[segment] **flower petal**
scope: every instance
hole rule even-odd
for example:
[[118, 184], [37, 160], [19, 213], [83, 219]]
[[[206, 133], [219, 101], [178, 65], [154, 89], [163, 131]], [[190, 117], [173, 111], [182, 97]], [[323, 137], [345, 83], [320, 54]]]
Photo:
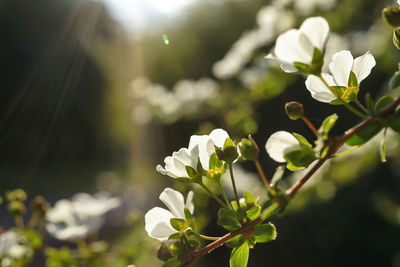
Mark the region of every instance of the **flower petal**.
[[[314, 75], [309, 75], [305, 83], [308, 90], [313, 98], [321, 102], [322, 102], [328, 103], [337, 98], [335, 96], [326, 86], [320, 79], [320, 78]], [[332, 76], [328, 74], [324, 73], [322, 73], [322, 75], [326, 82], [331, 86], [335, 85]]]
[[187, 196], [186, 199], [186, 205], [185, 205], [192, 214], [193, 214], [194, 210], [193, 197], [194, 194], [193, 191], [190, 191]]
[[348, 85], [348, 81], [353, 64], [353, 57], [350, 52], [351, 51], [343, 50], [336, 53], [332, 56], [332, 60], [329, 66], [330, 71], [335, 81], [338, 86], [343, 86], [347, 87]]
[[185, 207], [183, 195], [178, 191], [174, 190], [170, 188], [166, 188], [160, 195], [159, 198], [169, 209], [171, 212], [174, 218], [185, 218], [184, 213], [184, 207]]
[[357, 78], [358, 84], [360, 84], [362, 80], [363, 80], [370, 74], [372, 69], [376, 64], [376, 62], [372, 54], [368, 51], [363, 55], [359, 57], [357, 57], [354, 61], [353, 67], [352, 69]]
[[284, 131], [278, 131], [270, 136], [266, 143], [265, 147], [267, 152], [271, 158], [278, 162], [286, 162], [285, 158], [284, 160], [284, 155], [301, 147], [298, 141], [291, 133]]
[[170, 219], [174, 217], [171, 212], [163, 208], [155, 207], [147, 212], [145, 215], [145, 229], [150, 237], [157, 239], [162, 242], [166, 241], [170, 235], [177, 231], [171, 227], [170, 223]]
[[300, 37], [301, 33], [297, 30], [291, 29], [282, 34], [277, 38], [275, 47], [274, 52], [277, 57], [281, 60], [291, 63], [296, 62], [300, 62], [306, 64], [310, 64], [313, 56], [305, 51], [300, 43]]
[[322, 17], [313, 17], [306, 19], [302, 24], [299, 29], [300, 32], [307, 36], [309, 40], [312, 44], [315, 48], [316, 47], [322, 51], [326, 43], [329, 33], [329, 26], [326, 20]]
[[214, 143], [217, 147], [222, 148], [227, 138], [229, 138], [229, 136], [227, 132], [225, 130], [218, 128], [219, 129], [214, 129], [209, 135], [209, 137]]

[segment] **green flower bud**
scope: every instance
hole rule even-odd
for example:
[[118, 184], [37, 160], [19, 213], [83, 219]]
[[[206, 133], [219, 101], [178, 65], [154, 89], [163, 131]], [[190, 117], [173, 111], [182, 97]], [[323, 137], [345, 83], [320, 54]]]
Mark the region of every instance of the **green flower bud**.
[[398, 27], [394, 29], [393, 32], [393, 43], [399, 51], [400, 49], [400, 27]]
[[32, 204], [31, 204], [34, 211], [38, 213], [40, 217], [43, 217], [46, 213], [49, 208], [49, 204], [48, 203], [44, 198], [45, 197], [40, 196], [36, 196], [32, 202]]
[[20, 189], [14, 189], [16, 190], [7, 191], [6, 194], [6, 199], [11, 202], [12, 201], [25, 201], [27, 197], [27, 196], [24, 190]]
[[257, 161], [259, 156], [259, 149], [257, 145], [251, 137], [250, 135], [249, 137], [250, 139], [243, 138], [239, 144], [238, 145], [241, 155], [241, 156], [244, 160]]
[[222, 149], [215, 146], [215, 150], [219, 160], [222, 160], [228, 163], [229, 164], [231, 164], [238, 158], [239, 154], [237, 150], [236, 144], [229, 138], [227, 138]]
[[26, 209], [26, 208], [23, 202], [19, 201], [10, 201], [8, 205], [8, 211], [15, 216], [16, 215], [21, 215], [25, 213]]
[[304, 109], [302, 104], [298, 102], [294, 101], [293, 101], [285, 104], [285, 110], [288, 116], [291, 120], [296, 120], [302, 118], [304, 114]]
[[382, 16], [383, 18], [388, 24], [390, 26], [393, 28], [399, 27], [400, 25], [400, 8], [398, 7], [392, 6], [388, 6], [382, 10]]

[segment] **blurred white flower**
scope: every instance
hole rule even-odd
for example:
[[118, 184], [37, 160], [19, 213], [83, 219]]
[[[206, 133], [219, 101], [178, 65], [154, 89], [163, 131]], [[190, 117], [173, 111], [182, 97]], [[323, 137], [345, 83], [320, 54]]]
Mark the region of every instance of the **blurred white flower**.
[[191, 150], [198, 146], [200, 161], [202, 166], [205, 170], [209, 170], [209, 161], [211, 154], [215, 153], [215, 149], [214, 145], [218, 147], [218, 148], [222, 148], [226, 140], [229, 136], [225, 130], [218, 128], [220, 129], [215, 129], [208, 135], [195, 135], [191, 136], [189, 144], [189, 150]]
[[112, 198], [107, 192], [99, 192], [92, 196], [85, 193], [79, 193], [74, 195], [71, 200], [62, 199], [56, 202], [53, 208], [48, 211], [46, 215], [46, 229], [55, 239], [72, 241], [84, 239], [90, 234], [99, 230], [104, 223], [105, 219], [104, 216], [108, 211], [117, 207], [121, 204], [120, 198]]
[[329, 33], [329, 26], [326, 20], [321, 17], [312, 17], [305, 20], [302, 24], [299, 29], [291, 29], [282, 34], [277, 38], [273, 54], [270, 54], [265, 58], [273, 60], [281, 64], [282, 70], [286, 72], [295, 72], [298, 70], [292, 63], [302, 63], [308, 65], [310, 65], [312, 61], [314, 53], [314, 49], [317, 48], [322, 52], [323, 52]]
[[[354, 59], [350, 52], [351, 51], [343, 50], [336, 53], [332, 56], [332, 60], [329, 66], [330, 71], [332, 75], [326, 73], [322, 73], [322, 76], [329, 86], [341, 86], [348, 87], [349, 80], [351, 72], [353, 72], [357, 78], [358, 86], [369, 74], [376, 63], [372, 54], [368, 51], [363, 55]], [[318, 77], [314, 75], [309, 75], [306, 81], [306, 86], [313, 98], [319, 101], [328, 103], [337, 98]]]
[[326, 11], [333, 8], [336, 4], [336, 0], [295, 0], [294, 3], [294, 8], [297, 14], [303, 15], [306, 16], [310, 14], [316, 10], [318, 8], [322, 10]]
[[168, 208], [169, 210], [163, 208], [157, 207], [150, 209], [145, 215], [145, 229], [149, 236], [162, 242], [167, 241], [170, 235], [177, 232], [170, 224], [170, 220], [173, 218], [185, 219], [185, 215], [184, 211], [185, 207], [193, 214], [194, 209], [193, 200], [193, 193], [194, 192], [190, 191], [187, 196], [186, 203], [184, 202], [184, 198], [181, 193], [170, 188], [166, 188], [160, 195], [159, 198]]
[[0, 266], [7, 267], [13, 264], [15, 260], [32, 256], [33, 250], [28, 244], [26, 239], [15, 231], [9, 230], [0, 235], [0, 260], [1, 258]]
[[285, 155], [291, 152], [301, 148], [301, 147], [298, 140], [296, 139], [294, 135], [288, 132], [284, 131], [278, 131], [270, 136], [266, 143], [265, 147], [267, 152], [272, 159], [276, 161], [282, 163], [287, 161], [284, 158]]
[[164, 161], [165, 163], [165, 167], [160, 166], [162, 165], [157, 165], [156, 168], [157, 171], [164, 175], [167, 175], [173, 178], [177, 178], [188, 177], [188, 174], [186, 170], [186, 166], [189, 166], [196, 170], [199, 158], [199, 149], [198, 145], [188, 148], [182, 148], [177, 152], [173, 152], [172, 156], [166, 157]]

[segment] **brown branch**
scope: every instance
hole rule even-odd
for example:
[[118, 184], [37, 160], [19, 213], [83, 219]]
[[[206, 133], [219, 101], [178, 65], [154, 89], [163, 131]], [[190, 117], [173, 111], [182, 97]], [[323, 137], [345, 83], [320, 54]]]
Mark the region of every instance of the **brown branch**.
[[183, 267], [187, 267], [189, 266], [200, 257], [225, 244], [227, 241], [240, 234], [244, 234], [248, 232], [251, 232], [254, 227], [263, 220], [259, 216], [258, 218], [244, 225], [239, 229], [233, 232], [227, 234], [223, 236], [219, 239], [209, 244], [203, 248], [199, 250], [195, 251], [190, 255], [190, 259], [185, 262], [182, 266]]

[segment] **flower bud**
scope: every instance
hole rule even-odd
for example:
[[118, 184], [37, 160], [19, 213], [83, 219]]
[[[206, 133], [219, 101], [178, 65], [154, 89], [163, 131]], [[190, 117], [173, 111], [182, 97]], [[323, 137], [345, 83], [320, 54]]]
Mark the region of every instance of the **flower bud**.
[[46, 213], [49, 207], [49, 206], [48, 202], [43, 198], [45, 197], [40, 196], [36, 196], [32, 202], [32, 206], [33, 210], [39, 214], [39, 216], [43, 217]]
[[400, 49], [400, 27], [398, 27], [393, 30], [393, 43], [399, 51]]
[[288, 116], [291, 120], [296, 120], [302, 118], [304, 114], [304, 109], [302, 104], [298, 102], [294, 101], [293, 101], [285, 104], [285, 110]]
[[10, 201], [8, 205], [8, 211], [15, 216], [16, 215], [21, 215], [25, 213], [26, 209], [26, 208], [23, 202], [19, 201]]
[[399, 27], [400, 25], [400, 8], [393, 6], [388, 6], [382, 10], [382, 16], [385, 21], [393, 28]]
[[27, 197], [27, 196], [24, 190], [20, 189], [14, 189], [16, 190], [7, 191], [6, 194], [6, 199], [11, 202], [12, 201], [25, 201]]
[[217, 147], [218, 146], [214, 146], [215, 148], [216, 153], [220, 161], [221, 159], [229, 164], [232, 164], [238, 157], [239, 156], [236, 145], [230, 138], [227, 138], [222, 149]]
[[259, 149], [257, 145], [254, 141], [255, 140], [251, 139], [242, 138], [241, 142], [238, 145], [241, 155], [241, 156], [244, 160], [257, 161], [258, 159], [259, 153]]

